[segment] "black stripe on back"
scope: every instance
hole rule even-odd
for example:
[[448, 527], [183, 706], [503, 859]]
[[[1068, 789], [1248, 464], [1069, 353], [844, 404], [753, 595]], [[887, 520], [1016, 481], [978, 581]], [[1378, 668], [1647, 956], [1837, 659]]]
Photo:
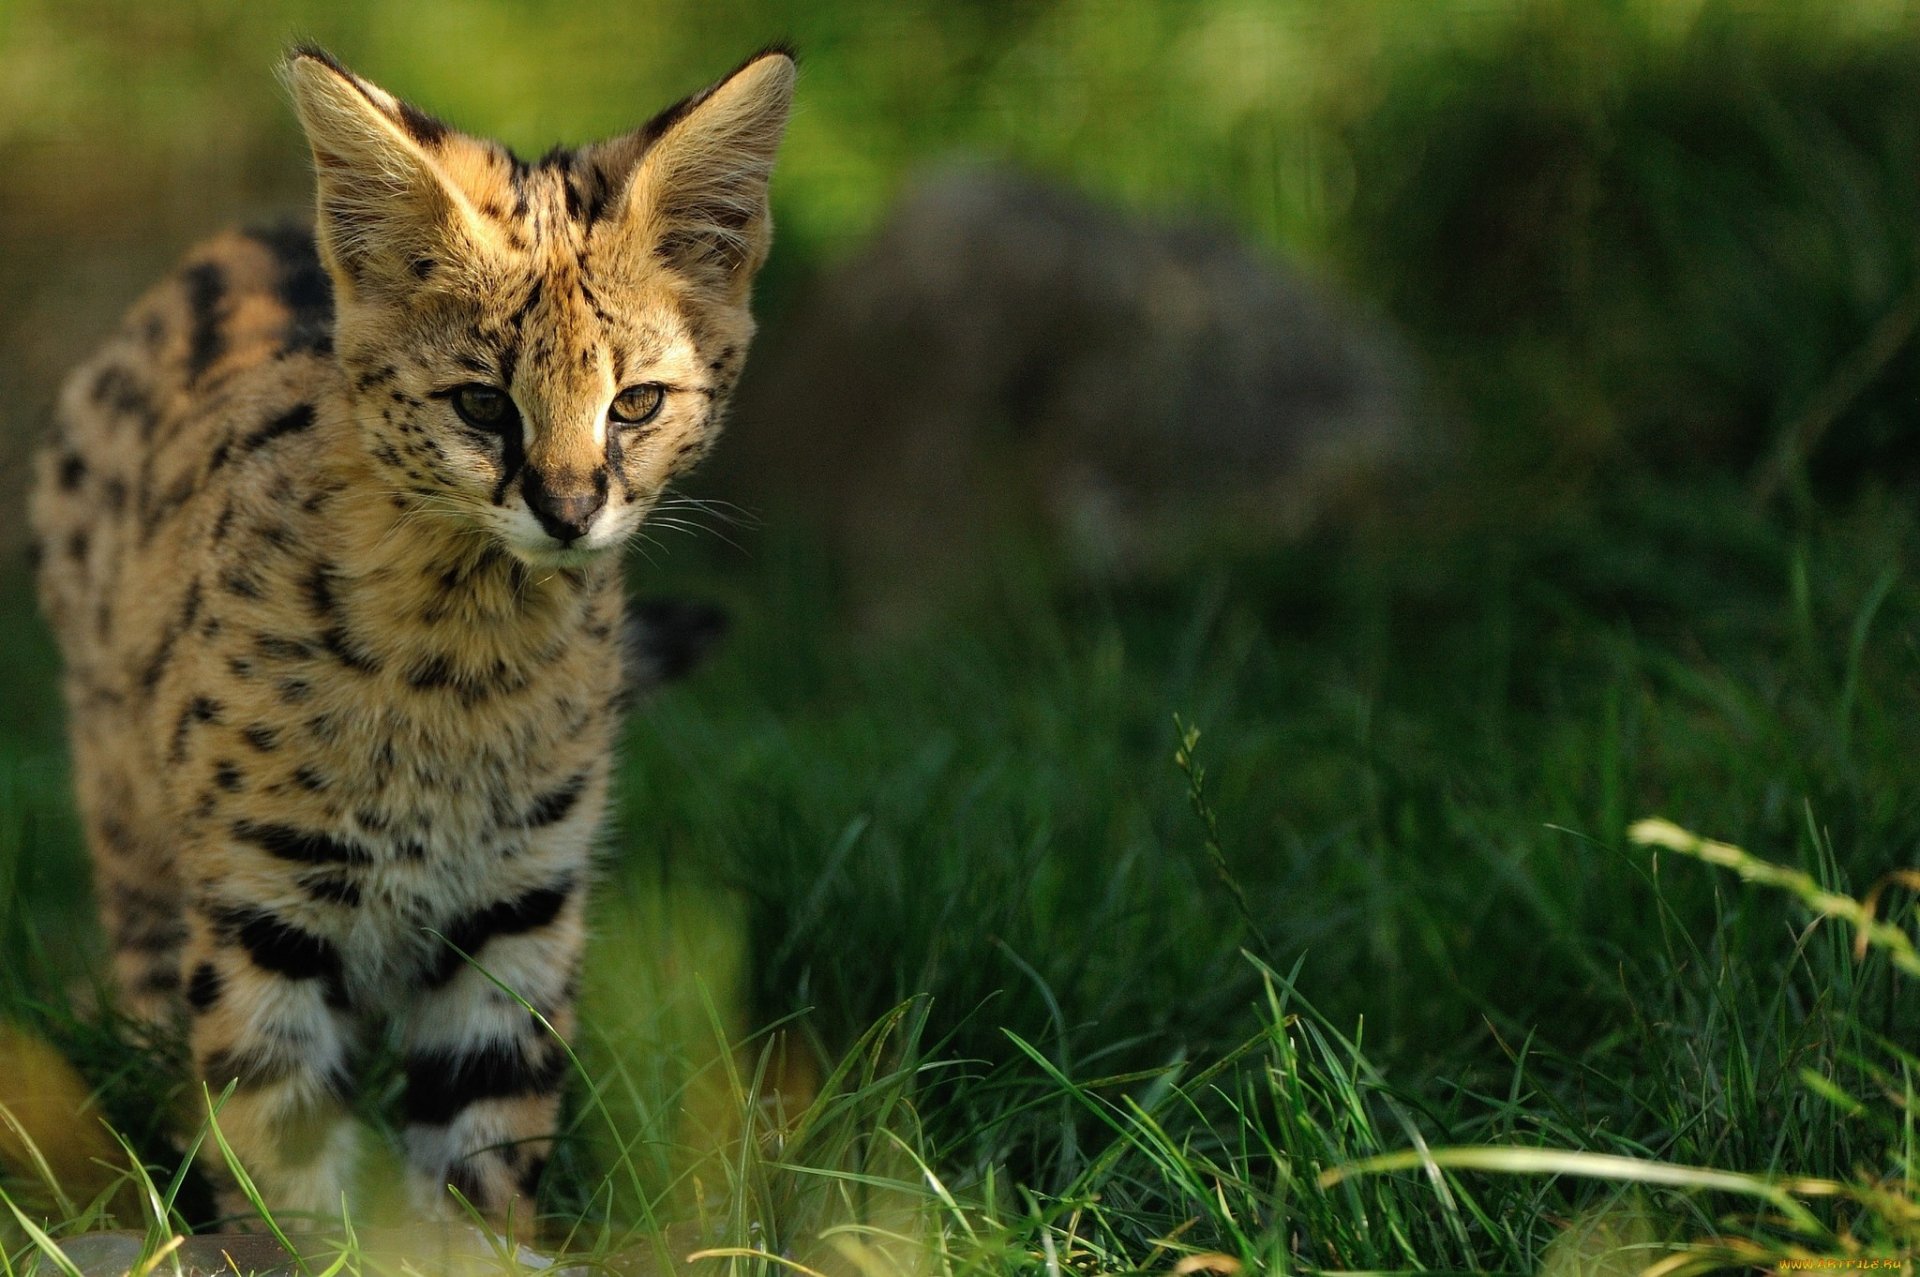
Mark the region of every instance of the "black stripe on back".
[[327, 354], [333, 349], [334, 311], [332, 283], [321, 263], [311, 228], [292, 225], [247, 229], [246, 235], [265, 247], [272, 255], [277, 266], [276, 297], [290, 312], [282, 342], [289, 352]]
[[225, 336], [220, 327], [222, 305], [227, 289], [226, 273], [218, 263], [200, 262], [186, 269], [183, 275], [190, 321], [189, 344], [186, 370], [189, 381], [196, 380], [225, 352]]

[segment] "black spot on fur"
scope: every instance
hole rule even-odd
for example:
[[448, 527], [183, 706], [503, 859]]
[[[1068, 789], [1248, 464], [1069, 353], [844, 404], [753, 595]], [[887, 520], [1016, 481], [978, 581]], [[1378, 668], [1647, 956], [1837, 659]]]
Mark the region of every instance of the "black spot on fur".
[[245, 599], [257, 600], [263, 597], [264, 590], [260, 581], [243, 567], [235, 566], [227, 569], [220, 575], [219, 584], [226, 593]]
[[435, 654], [415, 663], [407, 670], [407, 679], [410, 686], [420, 690], [438, 690], [453, 687], [462, 681], [445, 655]]
[[241, 786], [244, 777], [237, 764], [230, 760], [220, 760], [215, 763], [214, 780], [217, 786], [230, 792], [237, 791]]
[[486, 1211], [494, 1205], [486, 1199], [476, 1156], [467, 1157], [452, 1164], [446, 1172], [446, 1187], [476, 1209]]
[[313, 650], [304, 641], [279, 635], [262, 633], [255, 636], [254, 649], [264, 658], [276, 661], [284, 661], [305, 659], [313, 656]]
[[242, 737], [250, 747], [260, 752], [271, 752], [279, 747], [279, 735], [277, 730], [262, 724], [254, 724], [246, 728], [242, 733]]
[[225, 352], [226, 340], [221, 328], [222, 304], [228, 287], [224, 269], [215, 262], [200, 262], [182, 272], [190, 323], [186, 373], [189, 381], [197, 381]]
[[599, 301], [596, 295], [583, 280], [576, 280], [576, 286], [583, 302], [588, 305], [600, 322], [610, 328], [615, 328], [619, 326], [616, 320]]
[[273, 418], [243, 438], [238, 446], [243, 455], [257, 450], [283, 437], [311, 429], [315, 420], [315, 407], [310, 403], [300, 403]]
[[360, 645], [344, 626], [334, 626], [323, 633], [320, 640], [322, 647], [341, 664], [360, 673], [376, 673], [380, 668], [380, 661]]
[[91, 389], [92, 399], [117, 417], [130, 418], [135, 422], [143, 439], [149, 437], [158, 424], [158, 414], [145, 389], [129, 370], [117, 365], [110, 365], [99, 373]]
[[289, 353], [331, 354], [333, 346], [334, 311], [331, 282], [320, 261], [310, 228], [285, 225], [263, 228], [250, 228], [245, 234], [267, 248], [277, 264], [276, 297], [289, 313], [281, 339], [282, 349]]
[[589, 779], [589, 773], [582, 772], [570, 778], [556, 789], [537, 798], [520, 821], [522, 827], [530, 829], [548, 826], [564, 820], [574, 808]]
[[507, 321], [507, 327], [517, 335], [523, 330], [527, 316], [538, 303], [543, 291], [543, 279], [536, 276], [527, 292], [519, 305]]
[[549, 1094], [557, 1088], [563, 1077], [564, 1056], [547, 1042], [535, 1038], [525, 1043], [492, 1043], [466, 1050], [446, 1048], [408, 1053], [404, 1064], [407, 1082], [404, 1108], [409, 1122], [422, 1125], [446, 1125], [473, 1103], [490, 1099]]
[[125, 882], [110, 884], [106, 891], [111, 939], [117, 949], [160, 955], [172, 955], [186, 939], [187, 931], [184, 919], [180, 916], [177, 898], [170, 892], [151, 890]]
[[332, 566], [325, 562], [316, 562], [302, 580], [302, 587], [313, 610], [323, 618], [331, 616], [335, 607], [335, 600], [332, 588]]
[[74, 491], [81, 485], [87, 473], [86, 462], [75, 453], [67, 453], [61, 457], [58, 467], [58, 485], [64, 491]]
[[238, 840], [258, 847], [276, 858], [293, 863], [313, 865], [369, 865], [374, 857], [365, 847], [318, 832], [302, 830], [282, 825], [266, 825], [242, 820], [232, 827], [232, 834]]
[[123, 857], [130, 854], [136, 849], [137, 845], [128, 826], [121, 820], [109, 818], [101, 821], [99, 828], [99, 844], [114, 855]]
[[176, 722], [167, 758], [177, 763], [185, 758], [187, 740], [192, 729], [199, 725], [219, 722], [223, 708], [222, 703], [203, 695], [196, 695], [189, 700]]
[[466, 964], [460, 953], [477, 959], [489, 942], [496, 938], [522, 934], [548, 926], [558, 915], [575, 886], [572, 877], [565, 877], [552, 884], [531, 890], [511, 899], [499, 901], [453, 922], [444, 931], [446, 942], [437, 964], [428, 977], [428, 987], [440, 987], [451, 981]]
[[362, 899], [360, 886], [350, 879], [336, 875], [306, 875], [299, 880], [302, 891], [310, 898], [318, 902], [333, 904], [349, 908], [359, 907]]
[[212, 918], [217, 934], [242, 946], [256, 967], [294, 981], [320, 979], [329, 985], [329, 1001], [341, 1001], [341, 962], [338, 950], [328, 941], [302, 929], [265, 910], [252, 908], [228, 908], [215, 911]]
[[210, 962], [202, 961], [194, 969], [187, 985], [186, 996], [187, 1003], [195, 1013], [203, 1014], [210, 1010], [220, 999], [224, 990], [223, 982], [218, 972]]

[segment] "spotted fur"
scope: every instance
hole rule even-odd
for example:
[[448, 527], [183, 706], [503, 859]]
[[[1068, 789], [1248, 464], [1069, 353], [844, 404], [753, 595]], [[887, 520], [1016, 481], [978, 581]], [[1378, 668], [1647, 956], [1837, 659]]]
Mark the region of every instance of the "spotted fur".
[[[765, 190], [794, 83], [791, 56], [771, 50], [629, 135], [527, 163], [393, 98], [317, 49], [298, 49], [283, 66], [318, 172], [318, 229], [229, 233], [204, 244], [67, 383], [32, 502], [43, 606], [62, 642], [79, 801], [123, 1000], [139, 1016], [187, 1016], [195, 1066], [215, 1091], [238, 1081], [220, 1123], [274, 1207], [333, 1212], [350, 1180], [356, 1134], [345, 1114], [365, 1033], [390, 1022], [404, 1051], [406, 1144], [423, 1208], [445, 1210], [449, 1184], [496, 1217], [531, 1192], [543, 1165], [564, 1072], [561, 1048], [462, 955], [470, 956], [567, 1032], [580, 957], [591, 845], [605, 808], [624, 654], [668, 666], [681, 648], [634, 640], [623, 610], [618, 554], [668, 484], [710, 447], [752, 333], [748, 290], [771, 240]], [[458, 387], [477, 382], [511, 394], [512, 428], [478, 429], [457, 412]], [[609, 420], [613, 398], [635, 384], [664, 386], [662, 410], [638, 427]]]

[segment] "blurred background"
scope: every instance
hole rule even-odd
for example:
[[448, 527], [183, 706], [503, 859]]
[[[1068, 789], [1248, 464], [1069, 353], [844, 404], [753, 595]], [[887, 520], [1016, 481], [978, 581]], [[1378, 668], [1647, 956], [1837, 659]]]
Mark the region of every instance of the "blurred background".
[[[288, 41], [313, 38], [387, 89], [525, 154], [626, 129], [779, 37], [801, 49], [800, 99], [775, 181], [776, 249], [758, 290], [762, 330], [729, 434], [692, 488], [702, 532], [661, 527], [634, 560], [636, 590], [720, 601], [736, 624], [714, 662], [640, 712], [632, 737], [609, 899], [712, 886], [734, 945], [739, 1031], [795, 1013], [827, 1059], [902, 999], [931, 994], [923, 1041], [994, 1079], [1026, 1066], [999, 1030], [1011, 1025], [1068, 1075], [1162, 1065], [1240, 1040], [1256, 993], [1243, 948], [1300, 974], [1300, 989], [1406, 1076], [1456, 1078], [1427, 1099], [1482, 1135], [1617, 1130], [1676, 1160], [1762, 1166], [1819, 1117], [1789, 1087], [1798, 1067], [1844, 1068], [1821, 1015], [1910, 1031], [1913, 1001], [1839, 945], [1789, 947], [1787, 904], [1744, 899], [1624, 845], [1626, 824], [1656, 810], [1863, 891], [1920, 841], [1913, 487], [1920, 474], [1920, 11], [1896, 0], [1051, 0], [681, 0], [378, 4], [0, 0], [0, 545], [21, 547], [20, 475], [62, 372], [191, 241], [229, 223], [305, 215], [308, 159], [272, 66]], [[67, 801], [50, 649], [19, 569], [0, 584], [0, 739], [13, 891], [0, 896], [13, 1005], [28, 1008], [89, 966], [83, 873]], [[1002, 1091], [930, 1083], [921, 1105], [951, 1159], [1065, 1184], [1093, 1154], [1042, 1123], [1010, 1080]], [[1472, 1091], [1533, 1034], [1548, 1106], [1476, 1109]], [[1202, 727], [1197, 785], [1173, 767], [1174, 713]], [[1844, 1169], [1864, 1154], [1843, 1135], [1807, 1138], [1811, 1161]]]

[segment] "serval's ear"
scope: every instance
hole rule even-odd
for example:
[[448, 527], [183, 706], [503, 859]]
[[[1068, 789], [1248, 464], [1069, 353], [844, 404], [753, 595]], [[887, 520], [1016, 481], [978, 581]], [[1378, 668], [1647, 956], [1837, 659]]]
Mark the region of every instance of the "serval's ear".
[[597, 145], [591, 158], [612, 190], [626, 240], [635, 249], [740, 297], [767, 256], [772, 232], [767, 186], [790, 109], [796, 76], [794, 56], [783, 47], [756, 54], [730, 75], [663, 112], [635, 133]]
[[290, 52], [281, 69], [314, 154], [318, 191], [318, 239], [323, 258], [344, 296], [415, 286], [441, 264], [466, 259], [475, 245], [490, 235], [467, 194], [449, 178], [446, 162], [475, 144], [436, 119], [355, 75], [322, 49], [304, 45]]

